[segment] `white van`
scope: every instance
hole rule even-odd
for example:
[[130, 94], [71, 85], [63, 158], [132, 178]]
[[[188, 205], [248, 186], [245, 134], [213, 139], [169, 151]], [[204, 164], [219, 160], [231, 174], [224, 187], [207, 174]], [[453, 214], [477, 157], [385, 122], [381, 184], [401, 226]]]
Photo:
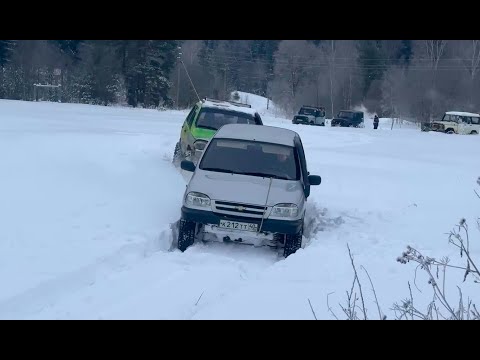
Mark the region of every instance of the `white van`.
[[221, 127], [207, 145], [197, 165], [190, 161], [185, 160], [180, 163], [182, 169], [193, 173], [185, 191], [180, 222], [177, 247], [183, 252], [198, 239], [208, 241], [209, 239], [283, 248], [284, 258], [294, 253], [301, 247], [307, 198], [310, 194], [310, 185], [320, 185], [322, 177], [308, 174], [307, 166], [303, 146], [299, 135], [292, 130], [269, 126], [256, 126], [237, 124], [229, 124]]

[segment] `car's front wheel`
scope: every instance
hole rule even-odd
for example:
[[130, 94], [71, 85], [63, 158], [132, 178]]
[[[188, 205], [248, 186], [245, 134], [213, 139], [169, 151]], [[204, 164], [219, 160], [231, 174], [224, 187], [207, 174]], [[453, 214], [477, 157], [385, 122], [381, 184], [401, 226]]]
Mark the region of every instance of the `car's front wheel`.
[[175, 166], [179, 166], [182, 160], [184, 159], [183, 156], [180, 144], [180, 142], [177, 142], [175, 146], [173, 158], [172, 162]]
[[303, 231], [303, 225], [302, 228], [297, 234], [289, 234], [285, 235], [284, 242], [285, 240], [284, 247], [284, 252], [283, 256], [286, 258], [291, 255], [295, 253], [298, 249], [300, 249], [302, 245]]
[[194, 243], [195, 237], [196, 223], [194, 222], [188, 221], [181, 219], [179, 225], [178, 241], [177, 246], [179, 250], [183, 252]]

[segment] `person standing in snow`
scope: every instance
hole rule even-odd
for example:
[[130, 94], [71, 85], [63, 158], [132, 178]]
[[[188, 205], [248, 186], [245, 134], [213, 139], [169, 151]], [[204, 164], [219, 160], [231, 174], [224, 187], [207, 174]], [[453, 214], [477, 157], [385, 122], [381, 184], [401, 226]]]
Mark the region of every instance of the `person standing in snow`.
[[378, 116], [376, 114], [374, 117], [374, 123], [373, 121], [374, 125], [374, 129], [377, 129], [378, 128], [379, 120]]

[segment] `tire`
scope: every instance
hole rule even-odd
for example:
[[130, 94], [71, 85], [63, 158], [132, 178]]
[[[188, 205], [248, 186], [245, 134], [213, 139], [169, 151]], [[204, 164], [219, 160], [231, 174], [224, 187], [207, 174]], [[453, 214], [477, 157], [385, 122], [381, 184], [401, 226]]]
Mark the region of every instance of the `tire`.
[[478, 135], [478, 132], [476, 130], [472, 130], [470, 134], [473, 135]]
[[173, 158], [172, 162], [175, 166], [179, 166], [181, 162], [183, 159], [183, 155], [181, 149], [180, 142], [177, 142], [175, 146]]
[[301, 248], [302, 243], [303, 231], [303, 225], [301, 229], [297, 234], [289, 234], [285, 235], [285, 240], [284, 251], [283, 255], [285, 259], [286, 258], [291, 255], [295, 253], [297, 250]]
[[450, 129], [445, 130], [445, 133], [450, 134], [455, 134], [455, 131], [453, 129], [449, 128]]
[[196, 223], [188, 221], [181, 219], [179, 223], [178, 241], [177, 246], [178, 249], [183, 252], [194, 243], [195, 237]]

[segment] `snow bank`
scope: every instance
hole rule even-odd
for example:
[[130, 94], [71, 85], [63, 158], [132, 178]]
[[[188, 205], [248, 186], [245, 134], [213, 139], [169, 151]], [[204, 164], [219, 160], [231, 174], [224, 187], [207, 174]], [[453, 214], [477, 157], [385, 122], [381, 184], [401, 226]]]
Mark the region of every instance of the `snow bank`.
[[[283, 112], [270, 100], [265, 97], [249, 93], [238, 91], [233, 91], [231, 94], [231, 100], [234, 101], [234, 94], [237, 93], [241, 99], [235, 100], [237, 101], [251, 105], [253, 109], [254, 108], [263, 116], [281, 117], [284, 116]], [[268, 104], [268, 110], [267, 107], [267, 102]]]

